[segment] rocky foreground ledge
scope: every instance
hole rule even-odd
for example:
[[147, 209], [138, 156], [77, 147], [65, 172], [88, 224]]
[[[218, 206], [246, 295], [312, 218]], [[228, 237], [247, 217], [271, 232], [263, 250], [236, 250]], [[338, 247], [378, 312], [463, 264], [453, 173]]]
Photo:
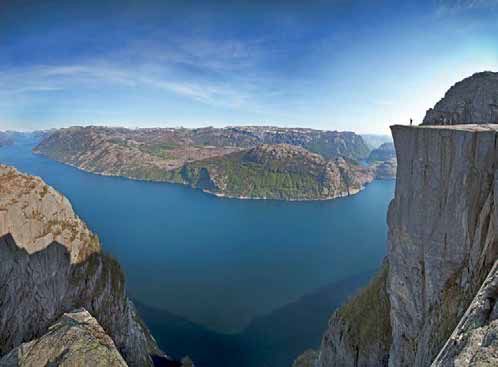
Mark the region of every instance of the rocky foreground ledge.
[[50, 327], [46, 334], [39, 338], [23, 344], [13, 350], [0, 360], [0, 366], [4, 367], [33, 366], [47, 366], [55, 363], [58, 365], [71, 366], [118, 367], [127, 367], [126, 363], [116, 348], [115, 344], [98, 323], [84, 308], [63, 315], [56, 324]]
[[[103, 253], [98, 239], [76, 215], [67, 199], [40, 179], [20, 173], [13, 168], [0, 165], [0, 358], [15, 350], [6, 361], [12, 361], [15, 356], [27, 361], [18, 365], [31, 366], [30, 362], [49, 354], [54, 356], [58, 351], [44, 349], [43, 344], [57, 345], [53, 338], [72, 335], [71, 329], [64, 331], [69, 322], [68, 317], [81, 322], [87, 318], [86, 314], [81, 317], [76, 315], [63, 317], [63, 324], [56, 323], [61, 316], [78, 308], [84, 308], [99, 324], [108, 336], [98, 340], [111, 340], [121, 356], [122, 361], [111, 350], [112, 366], [117, 365], [124, 360], [130, 366], [154, 366], [154, 360], [163, 362], [164, 366], [175, 365], [159, 348], [126, 294], [124, 275], [118, 263]], [[90, 348], [96, 340], [87, 337], [81, 341], [74, 341], [79, 348]], [[35, 351], [44, 352], [38, 357], [31, 355]], [[91, 327], [94, 331], [100, 333], [100, 329]], [[86, 330], [91, 334], [95, 336], [93, 331]]]
[[388, 212], [388, 255], [380, 273], [360, 294], [333, 315], [316, 359], [306, 365], [322, 367], [343, 366], [365, 367], [384, 366], [408, 367], [445, 366], [496, 366], [498, 353], [497, 330], [498, 313], [496, 304], [498, 276], [494, 265], [498, 257], [498, 145], [498, 125], [482, 125], [420, 126], [392, 126], [398, 161], [397, 181], [395, 195]]

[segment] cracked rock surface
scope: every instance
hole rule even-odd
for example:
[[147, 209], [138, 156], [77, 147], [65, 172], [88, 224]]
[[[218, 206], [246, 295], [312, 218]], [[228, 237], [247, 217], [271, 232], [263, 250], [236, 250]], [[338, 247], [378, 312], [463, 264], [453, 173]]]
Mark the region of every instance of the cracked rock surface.
[[39, 338], [20, 345], [0, 360], [0, 367], [33, 367], [54, 365], [64, 367], [91, 366], [100, 367], [123, 367], [127, 366], [112, 340], [94, 318], [83, 308], [69, 313], [65, 313], [57, 322], [48, 329], [47, 333]]
[[473, 367], [498, 366], [498, 261], [497, 261], [482, 286], [455, 330], [434, 362], [431, 367]]
[[447, 91], [444, 97], [436, 104], [434, 108], [428, 110], [423, 121], [423, 125], [445, 125], [468, 124], [498, 124], [498, 73], [494, 72], [479, 72], [457, 83]]

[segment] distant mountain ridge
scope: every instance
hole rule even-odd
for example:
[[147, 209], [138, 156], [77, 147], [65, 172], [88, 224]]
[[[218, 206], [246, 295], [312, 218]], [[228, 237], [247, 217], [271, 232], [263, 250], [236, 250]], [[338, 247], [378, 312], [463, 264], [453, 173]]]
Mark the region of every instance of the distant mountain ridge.
[[[136, 179], [180, 183], [203, 189], [216, 194], [234, 197], [300, 200], [331, 198], [357, 192], [373, 178], [364, 178], [368, 170], [353, 167], [356, 161], [368, 157], [369, 149], [361, 137], [351, 132], [324, 131], [309, 129], [249, 126], [241, 127], [187, 129], [174, 128], [128, 129], [90, 126], [86, 127], [75, 127], [57, 130], [41, 141], [34, 152], [93, 173], [121, 176]], [[256, 163], [250, 177], [247, 168], [249, 155], [256, 152], [261, 145], [268, 147], [272, 145], [277, 146], [273, 151], [299, 153], [286, 156], [293, 159], [309, 158], [311, 163], [317, 161], [321, 154], [321, 174], [306, 172], [298, 162], [283, 163], [281, 154], [267, 155], [267, 158], [281, 159], [273, 165]], [[347, 181], [330, 183], [325, 168], [327, 160], [342, 159], [341, 170], [350, 172]], [[253, 182], [243, 187], [230, 185], [241, 178], [254, 178]], [[236, 170], [234, 164], [238, 157], [245, 160], [238, 163]], [[290, 188], [281, 189], [280, 184], [289, 184]], [[243, 176], [229, 176], [236, 171]], [[201, 169], [203, 165], [209, 165], [209, 169]], [[278, 175], [273, 169], [279, 165]]]
[[392, 143], [393, 139], [391, 135], [375, 134], [361, 134], [361, 136], [365, 142], [371, 149], [375, 149], [381, 146], [382, 144], [387, 143]]
[[7, 133], [0, 131], [0, 147], [2, 146], [9, 145], [13, 143], [13, 141], [9, 135]]
[[311, 153], [303, 148], [287, 144], [263, 144], [251, 149], [233, 153], [221, 157], [217, 157], [186, 164], [182, 167], [172, 172], [171, 181], [177, 181], [222, 196], [245, 198], [254, 198], [296, 200], [309, 200], [330, 199], [353, 194], [363, 189], [365, 185], [372, 181], [374, 176], [372, 170], [351, 163], [341, 158], [333, 160], [327, 160], [317, 154]]

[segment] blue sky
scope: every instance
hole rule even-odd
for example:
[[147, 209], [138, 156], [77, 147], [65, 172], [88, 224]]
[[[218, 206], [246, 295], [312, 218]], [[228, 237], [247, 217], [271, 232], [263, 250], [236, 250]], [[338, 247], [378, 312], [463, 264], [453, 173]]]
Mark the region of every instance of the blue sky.
[[0, 0], [0, 129], [30, 130], [73, 125], [97, 124], [127, 126], [221, 126], [243, 124], [268, 124], [373, 133], [388, 133], [389, 124], [422, 119], [425, 111], [441, 98], [450, 85], [477, 71], [498, 69], [498, 0], [364, 1], [257, 1], [166, 1], [113, 0], [83, 1]]

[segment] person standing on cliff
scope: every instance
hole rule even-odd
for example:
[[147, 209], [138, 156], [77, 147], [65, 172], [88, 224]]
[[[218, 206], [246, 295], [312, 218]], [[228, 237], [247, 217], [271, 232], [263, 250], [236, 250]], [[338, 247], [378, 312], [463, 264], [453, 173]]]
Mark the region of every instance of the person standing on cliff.
[[410, 125], [411, 127], [413, 123], [413, 119], [411, 118], [410, 118]]

